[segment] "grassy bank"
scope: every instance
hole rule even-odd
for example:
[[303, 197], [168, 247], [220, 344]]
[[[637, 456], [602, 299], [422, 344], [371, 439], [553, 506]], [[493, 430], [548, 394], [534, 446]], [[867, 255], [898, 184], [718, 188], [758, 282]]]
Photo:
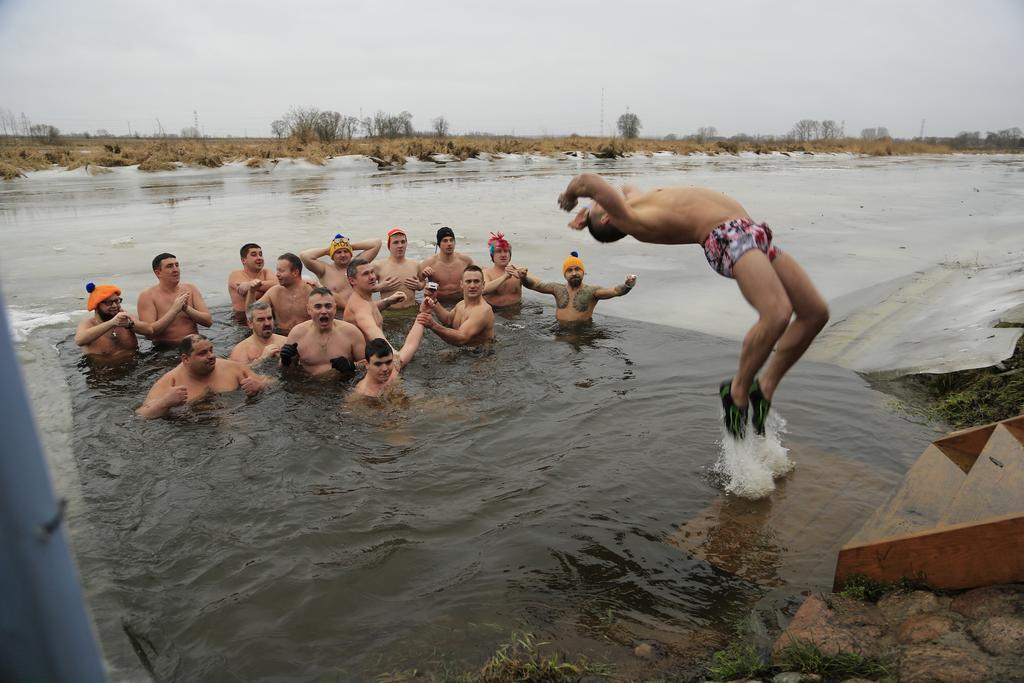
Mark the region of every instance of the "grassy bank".
[[996, 366], [986, 368], [939, 374], [921, 374], [908, 376], [902, 380], [910, 387], [923, 393], [927, 401], [922, 411], [928, 419], [940, 420], [957, 429], [986, 424], [1024, 414], [1024, 335], [1019, 339], [1012, 357]]
[[603, 138], [573, 136], [565, 138], [479, 137], [415, 137], [391, 139], [368, 138], [322, 143], [302, 144], [293, 139], [200, 139], [66, 138], [56, 144], [10, 139], [0, 141], [0, 176], [13, 180], [28, 171], [62, 167], [70, 170], [85, 166], [91, 173], [102, 173], [107, 168], [138, 165], [141, 171], [173, 170], [179, 164], [195, 166], [218, 167], [228, 162], [245, 161], [252, 167], [261, 167], [272, 159], [303, 158], [314, 164], [324, 164], [331, 156], [364, 155], [372, 158], [382, 167], [403, 165], [407, 157], [430, 161], [434, 155], [443, 154], [461, 160], [478, 156], [515, 153], [553, 156], [576, 151], [587, 152], [605, 158], [615, 158], [626, 154], [665, 151], [677, 153], [735, 154], [741, 152], [768, 153], [775, 151], [789, 153], [819, 153], [842, 152], [877, 156], [951, 153], [949, 146], [908, 141], [843, 139], [806, 142], [710, 141]]

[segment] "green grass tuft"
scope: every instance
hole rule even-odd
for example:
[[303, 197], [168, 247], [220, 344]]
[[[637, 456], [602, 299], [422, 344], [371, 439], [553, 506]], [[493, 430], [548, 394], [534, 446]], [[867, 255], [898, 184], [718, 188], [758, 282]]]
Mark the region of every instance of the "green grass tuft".
[[889, 668], [879, 660], [852, 652], [839, 652], [831, 655], [823, 653], [813, 642], [795, 641], [780, 652], [781, 670], [817, 674], [827, 679], [866, 678], [876, 679], [891, 676]]
[[771, 671], [771, 667], [763, 660], [758, 649], [752, 642], [741, 640], [731, 642], [724, 650], [717, 651], [713, 654], [711, 663], [708, 667], [709, 674], [716, 680], [721, 681], [756, 678]]
[[611, 669], [608, 665], [590, 662], [583, 656], [573, 661], [562, 660], [558, 654], [543, 655], [540, 650], [547, 643], [537, 642], [532, 634], [512, 634], [510, 642], [501, 646], [475, 677], [474, 675], [470, 680], [482, 683], [513, 683], [527, 681], [534, 683], [567, 683], [577, 681], [586, 676], [606, 677], [611, 675]]

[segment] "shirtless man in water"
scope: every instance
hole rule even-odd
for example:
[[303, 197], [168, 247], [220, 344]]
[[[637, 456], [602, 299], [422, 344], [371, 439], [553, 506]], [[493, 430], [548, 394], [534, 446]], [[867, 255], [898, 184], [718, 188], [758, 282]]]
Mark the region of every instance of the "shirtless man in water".
[[187, 294], [181, 293], [160, 319], [151, 324], [131, 315], [127, 310], [121, 308], [121, 289], [113, 285], [96, 285], [90, 283], [85, 287], [88, 294], [87, 310], [94, 311], [93, 315], [83, 320], [78, 324], [75, 335], [75, 343], [88, 355], [112, 359], [129, 355], [138, 349], [137, 333], [151, 338], [162, 333], [184, 307], [188, 299]]
[[[302, 262], [319, 280], [321, 285], [331, 290], [334, 294], [338, 311], [342, 312], [352, 291], [348, 281], [347, 270], [348, 265], [354, 258], [354, 250], [361, 250], [359, 257], [370, 263], [375, 259], [382, 245], [381, 241], [377, 239], [353, 243], [338, 233], [327, 248], [313, 248], [300, 252], [299, 256]], [[318, 260], [327, 255], [330, 259], [329, 264]]]
[[296, 361], [311, 375], [321, 375], [335, 370], [345, 375], [355, 370], [354, 361], [361, 360], [365, 354], [365, 343], [362, 333], [352, 324], [335, 318], [335, 296], [328, 288], [318, 287], [310, 292], [307, 303], [310, 320], [299, 324], [293, 328], [280, 352], [282, 366], [289, 367]]
[[373, 269], [380, 284], [379, 289], [382, 300], [397, 292], [403, 292], [406, 296], [405, 301], [393, 303], [391, 308], [399, 310], [413, 307], [417, 305], [415, 292], [423, 289], [425, 283], [418, 278], [419, 268], [417, 263], [406, 258], [408, 239], [405, 231], [401, 228], [394, 228], [387, 233], [387, 244], [389, 251], [389, 257], [383, 261], [379, 261], [373, 264]]
[[521, 303], [522, 297], [522, 281], [518, 275], [518, 269], [510, 265], [511, 255], [511, 246], [502, 233], [493, 233], [487, 242], [493, 266], [483, 271], [485, 282], [483, 293], [485, 300], [494, 308], [511, 306]]
[[593, 312], [599, 301], [626, 295], [632, 290], [636, 282], [636, 275], [627, 275], [624, 284], [613, 288], [584, 285], [585, 268], [576, 251], [571, 253], [565, 260], [562, 266], [566, 284], [554, 283], [544, 283], [528, 273], [526, 269], [518, 269], [518, 276], [526, 287], [535, 291], [553, 295], [556, 301], [556, 319], [561, 322], [576, 322], [592, 320]]
[[198, 332], [197, 324], [209, 328], [212, 324], [212, 316], [199, 291], [194, 285], [180, 282], [180, 266], [176, 257], [169, 253], [161, 253], [152, 260], [152, 268], [159, 284], [146, 289], [140, 294], [137, 305], [140, 321], [152, 324], [161, 319], [176, 303], [180, 296], [186, 295], [185, 304], [164, 330], [153, 337], [154, 343], [165, 346], [177, 344], [185, 337]]
[[[736, 280], [745, 299], [757, 312], [760, 317], [744, 338], [737, 374], [719, 387], [727, 430], [736, 438], [744, 437], [749, 405], [752, 409], [752, 423], [757, 434], [763, 434], [771, 400], [781, 379], [805, 351], [829, 319], [827, 304], [796, 260], [772, 244], [772, 232], [766, 224], [755, 224], [740, 203], [716, 191], [693, 187], [673, 187], [644, 192], [628, 185], [619, 192], [597, 174], [585, 173], [573, 178], [558, 199], [560, 208], [572, 212], [579, 198], [592, 198], [592, 205], [579, 211], [568, 225], [577, 231], [587, 228], [598, 241], [613, 242], [629, 234], [641, 242], [664, 244], [701, 244], [711, 268], [720, 274]], [[764, 365], [776, 347], [770, 363]], [[759, 379], [755, 376], [764, 367]]]
[[247, 243], [241, 247], [240, 252], [242, 269], [233, 271], [229, 274], [228, 283], [228, 292], [232, 303], [233, 315], [237, 321], [242, 322], [246, 319], [247, 304], [260, 299], [270, 287], [278, 284], [278, 280], [273, 272], [264, 267], [263, 249], [255, 243]]
[[366, 346], [367, 373], [354, 387], [352, 397], [362, 397], [379, 398], [387, 391], [395, 388], [399, 385], [401, 372], [410, 362], [421, 344], [425, 328], [418, 318], [410, 330], [401, 349], [397, 354], [389, 342], [383, 338], [372, 339]]
[[448, 343], [455, 346], [476, 345], [494, 338], [494, 315], [490, 305], [482, 298], [483, 276], [481, 268], [471, 264], [465, 270], [462, 276], [462, 287], [463, 299], [450, 311], [430, 298], [425, 298], [422, 311], [417, 317], [417, 321], [425, 327], [432, 330]]
[[359, 258], [352, 261], [347, 268], [348, 275], [353, 294], [348, 300], [343, 319], [358, 327], [368, 341], [385, 336], [383, 332], [383, 317], [380, 311], [392, 305], [399, 305], [407, 299], [404, 291], [397, 291], [386, 298], [375, 301], [371, 297], [378, 287], [377, 277], [372, 265]]
[[159, 417], [167, 414], [173, 407], [198, 401], [213, 393], [224, 393], [240, 389], [248, 396], [253, 396], [270, 384], [271, 379], [252, 372], [247, 366], [227, 359], [217, 359], [211, 341], [202, 335], [196, 334], [184, 337], [178, 345], [180, 364], [165, 374], [153, 385], [144, 402], [135, 412], [142, 417]]
[[270, 288], [259, 301], [271, 305], [275, 314], [277, 328], [286, 334], [298, 324], [310, 319], [307, 304], [308, 297], [314, 286], [301, 278], [302, 263], [298, 256], [289, 252], [281, 255], [277, 260], [276, 273], [279, 284]]
[[274, 333], [274, 322], [273, 311], [269, 303], [255, 301], [248, 305], [246, 313], [248, 324], [252, 332], [250, 336], [236, 345], [232, 350], [229, 359], [238, 362], [253, 365], [267, 359], [277, 357], [281, 348], [286, 341], [286, 337]]
[[439, 285], [436, 295], [441, 302], [451, 304], [457, 303], [462, 297], [462, 276], [467, 266], [473, 263], [470, 257], [455, 251], [456, 243], [454, 233], [450, 227], [442, 227], [437, 231], [436, 242], [439, 252], [423, 261], [420, 265], [420, 279], [431, 279]]

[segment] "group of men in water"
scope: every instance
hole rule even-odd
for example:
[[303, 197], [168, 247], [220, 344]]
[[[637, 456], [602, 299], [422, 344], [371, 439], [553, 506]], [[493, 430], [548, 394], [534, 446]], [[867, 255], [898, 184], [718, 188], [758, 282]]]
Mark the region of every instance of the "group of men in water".
[[[174, 407], [214, 393], [239, 390], [254, 396], [272, 381], [252, 366], [275, 362], [287, 371], [299, 369], [311, 375], [367, 369], [353, 391], [355, 396], [379, 396], [397, 383], [401, 370], [412, 360], [428, 328], [451, 346], [478, 345], [494, 338], [494, 309], [520, 303], [523, 287], [554, 296], [559, 322], [589, 321], [598, 301], [628, 294], [637, 283], [633, 274], [617, 287], [584, 286], [585, 266], [575, 251], [561, 264], [565, 282], [545, 282], [511, 263], [511, 244], [498, 232], [487, 241], [491, 265], [483, 269], [457, 250], [455, 233], [447, 226], [436, 232], [436, 254], [419, 263], [406, 257], [409, 235], [400, 227], [386, 233], [387, 259], [377, 260], [383, 240], [353, 242], [339, 234], [327, 246], [279, 255], [274, 272], [266, 267], [261, 246], [251, 242], [240, 249], [241, 268], [229, 273], [228, 290], [235, 318], [248, 324], [252, 334], [232, 349], [229, 359], [217, 359], [211, 342], [198, 329], [212, 326], [212, 315], [196, 286], [181, 282], [180, 262], [170, 252], [157, 255], [151, 264], [158, 283], [139, 294], [137, 316], [122, 308], [122, 290], [112, 285], [87, 286], [89, 317], [79, 323], [74, 340], [88, 354], [117, 358], [136, 350], [140, 333], [162, 346], [177, 345], [180, 363], [156, 382], [137, 413], [149, 417], [164, 415]], [[645, 193], [629, 185], [617, 190], [596, 174], [584, 173], [573, 178], [559, 198], [560, 208], [572, 212], [581, 197], [593, 200], [568, 223], [575, 230], [587, 228], [597, 241], [614, 242], [629, 234], [640, 241], [662, 244], [702, 244], [709, 264], [721, 275], [736, 279], [742, 294], [760, 316], [744, 339], [737, 374], [719, 387], [726, 428], [735, 438], [744, 438], [749, 411], [755, 431], [763, 435], [772, 395], [784, 375], [828, 321], [827, 305], [796, 261], [776, 247], [767, 224], [755, 224], [740, 204], [718, 192], [694, 187], [664, 188]], [[413, 321], [401, 349], [395, 349], [384, 336], [382, 309], [409, 309]], [[302, 278], [303, 267], [318, 277], [318, 284]], [[772, 360], [757, 377], [774, 349]]]

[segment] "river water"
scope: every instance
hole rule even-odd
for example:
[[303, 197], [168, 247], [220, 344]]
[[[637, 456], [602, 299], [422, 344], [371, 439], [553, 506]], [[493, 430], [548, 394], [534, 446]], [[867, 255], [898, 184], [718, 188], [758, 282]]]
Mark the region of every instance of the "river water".
[[[70, 502], [69, 524], [83, 584], [114, 680], [186, 680], [367, 679], [416, 667], [437, 676], [476, 668], [514, 632], [532, 632], [556, 648], [612, 663], [621, 676], [653, 676], [692, 662], [753, 604], [830, 586], [836, 552], [940, 429], [905, 419], [854, 370], [881, 370], [999, 355], [1007, 338], [980, 333], [1020, 294], [1021, 162], [1014, 158], [859, 159], [850, 157], [658, 158], [605, 161], [518, 158], [378, 171], [368, 162], [342, 158], [323, 168], [285, 161], [268, 171], [233, 167], [149, 175], [125, 168], [100, 177], [51, 170], [0, 187], [0, 278], [57, 488]], [[252, 401], [230, 394], [169, 419], [144, 421], [131, 414], [150, 386], [176, 359], [145, 346], [136, 363], [114, 371], [82, 361], [69, 335], [84, 309], [85, 281], [117, 283], [130, 304], [153, 279], [148, 263], [157, 252], [172, 251], [215, 311], [214, 344], [224, 355], [246, 332], [229, 322], [225, 282], [242, 242], [260, 242], [268, 257], [324, 243], [338, 230], [357, 239], [381, 235], [396, 224], [409, 229], [412, 257], [426, 257], [435, 228], [451, 224], [464, 252], [483, 262], [487, 232], [502, 229], [513, 243], [513, 262], [552, 279], [569, 249], [580, 250], [591, 283], [615, 285], [629, 272], [640, 274], [631, 296], [601, 303], [594, 325], [568, 329], [554, 325], [552, 301], [530, 294], [522, 308], [498, 317], [493, 348], [455, 351], [430, 334], [404, 378], [406, 400], [385, 405], [347, 405], [342, 381], [282, 381]], [[710, 273], [698, 249], [591, 243], [568, 230], [554, 200], [569, 176], [589, 168], [644, 187], [699, 183], [729, 192], [774, 228], [780, 245], [798, 258], [833, 304], [834, 316], [817, 356], [800, 363], [781, 387], [771, 438], [743, 452], [723, 446], [715, 388], [736, 367], [737, 339], [752, 320], [734, 285]], [[655, 640], [664, 656], [653, 663], [633, 657], [633, 646]], [[400, 341], [410, 320], [389, 316], [386, 331]], [[915, 330], [886, 338], [895, 321], [916, 316]], [[976, 285], [986, 293], [987, 308], [966, 296]]]

